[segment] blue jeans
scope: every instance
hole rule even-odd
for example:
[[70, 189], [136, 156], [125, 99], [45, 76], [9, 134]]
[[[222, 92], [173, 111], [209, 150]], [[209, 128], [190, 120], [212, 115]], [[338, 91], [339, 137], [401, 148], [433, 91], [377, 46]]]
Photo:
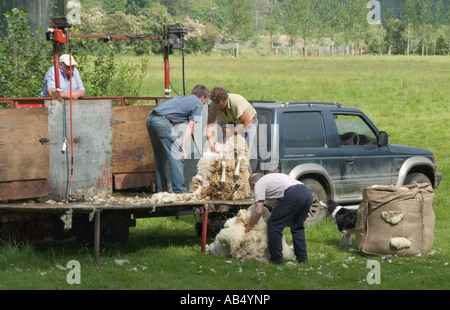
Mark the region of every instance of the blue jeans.
[[268, 245], [271, 261], [278, 263], [283, 263], [282, 246], [283, 228], [289, 225], [291, 231], [294, 249], [297, 260], [304, 261], [308, 261], [304, 224], [308, 214], [311, 205], [313, 201], [313, 193], [304, 185], [299, 184], [288, 188], [283, 197], [278, 199], [277, 203], [270, 216], [267, 222], [268, 238]]
[[187, 192], [184, 177], [184, 160], [181, 159], [182, 155], [181, 142], [169, 120], [163, 117], [150, 115], [147, 120], [147, 128], [153, 149], [156, 172], [156, 188], [158, 192], [164, 191], [168, 191], [167, 168], [169, 168], [170, 178], [171, 176], [172, 189], [174, 193], [183, 193]]

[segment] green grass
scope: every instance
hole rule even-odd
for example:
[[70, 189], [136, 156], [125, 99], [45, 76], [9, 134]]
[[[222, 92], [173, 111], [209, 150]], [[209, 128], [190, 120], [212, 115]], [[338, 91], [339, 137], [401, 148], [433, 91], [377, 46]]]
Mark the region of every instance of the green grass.
[[[100, 267], [94, 266], [93, 248], [76, 248], [74, 240], [61, 241], [45, 240], [40, 242], [17, 244], [11, 241], [0, 244], [0, 289], [220, 289], [282, 290], [311, 289], [449, 289], [450, 232], [449, 225], [449, 191], [450, 155], [448, 150], [450, 114], [449, 104], [450, 92], [449, 57], [389, 56], [335, 57], [270, 57], [246, 56], [236, 59], [229, 56], [190, 56], [185, 59], [186, 88], [188, 93], [197, 84], [202, 83], [211, 88], [221, 86], [248, 99], [263, 100], [296, 101], [306, 100], [339, 102], [347, 106], [361, 108], [380, 129], [389, 132], [390, 142], [425, 148], [434, 152], [439, 170], [444, 176], [439, 188], [435, 191], [434, 208], [436, 220], [433, 251], [414, 257], [394, 257], [388, 262], [377, 256], [363, 256], [348, 249], [338, 249], [339, 234], [330, 220], [306, 229], [309, 257], [308, 265], [292, 264], [277, 265], [242, 262], [236, 259], [212, 257], [200, 252], [200, 238], [195, 235], [193, 216], [143, 219], [137, 220], [137, 228], [132, 228], [128, 245], [102, 247], [100, 255]], [[164, 96], [163, 66], [161, 57], [151, 56], [151, 71], [145, 80], [142, 95]], [[177, 92], [182, 93], [181, 60], [180, 56], [171, 56], [171, 81]], [[68, 261], [76, 259], [81, 263], [81, 284], [68, 284], [66, 280], [69, 269], [64, 270]], [[381, 268], [381, 284], [367, 284], [368, 260], [379, 260]], [[127, 56], [124, 61], [138, 62], [137, 58]], [[129, 260], [122, 265], [115, 264], [116, 259]], [[289, 244], [291, 240], [289, 229], [285, 230]]]

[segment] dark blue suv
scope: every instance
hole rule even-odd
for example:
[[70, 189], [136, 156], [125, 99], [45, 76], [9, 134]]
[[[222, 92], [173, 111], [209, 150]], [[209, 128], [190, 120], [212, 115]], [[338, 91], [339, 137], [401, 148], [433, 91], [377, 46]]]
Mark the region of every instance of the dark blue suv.
[[[273, 102], [251, 101], [258, 114], [259, 125], [257, 151], [257, 158], [251, 161], [253, 169], [264, 173], [277, 172], [285, 173], [303, 182], [311, 189], [318, 200], [330, 198], [341, 204], [355, 204], [361, 201], [364, 188], [375, 185], [393, 185], [400, 186], [406, 184], [429, 182], [435, 189], [439, 184], [442, 176], [436, 170], [435, 159], [432, 152], [423, 149], [388, 143], [388, 133], [379, 130], [361, 110], [347, 107], [337, 103], [315, 102]], [[327, 212], [319, 207], [313, 207], [307, 223], [313, 224], [322, 220]]]

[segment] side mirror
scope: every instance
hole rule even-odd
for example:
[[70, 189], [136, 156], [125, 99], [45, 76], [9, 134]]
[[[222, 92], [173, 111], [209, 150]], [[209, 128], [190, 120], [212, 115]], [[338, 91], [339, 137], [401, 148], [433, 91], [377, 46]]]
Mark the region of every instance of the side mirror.
[[388, 144], [388, 133], [384, 131], [380, 131], [378, 138], [378, 146], [384, 146]]

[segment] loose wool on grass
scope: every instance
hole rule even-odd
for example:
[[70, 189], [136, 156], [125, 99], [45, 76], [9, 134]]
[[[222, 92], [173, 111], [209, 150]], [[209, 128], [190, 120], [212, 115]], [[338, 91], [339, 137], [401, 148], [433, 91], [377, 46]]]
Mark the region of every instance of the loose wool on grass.
[[[268, 263], [270, 259], [270, 255], [268, 250], [267, 223], [270, 213], [268, 209], [264, 208], [263, 214], [257, 223], [250, 232], [245, 233], [245, 228], [256, 205], [252, 205], [247, 209], [240, 210], [236, 216], [226, 221], [223, 228], [217, 235], [214, 242], [207, 246], [207, 252], [214, 256], [230, 256], [245, 261], [252, 261], [264, 263]], [[293, 258], [292, 249], [287, 245], [284, 235], [282, 239], [283, 254], [284, 260], [290, 260]]]

